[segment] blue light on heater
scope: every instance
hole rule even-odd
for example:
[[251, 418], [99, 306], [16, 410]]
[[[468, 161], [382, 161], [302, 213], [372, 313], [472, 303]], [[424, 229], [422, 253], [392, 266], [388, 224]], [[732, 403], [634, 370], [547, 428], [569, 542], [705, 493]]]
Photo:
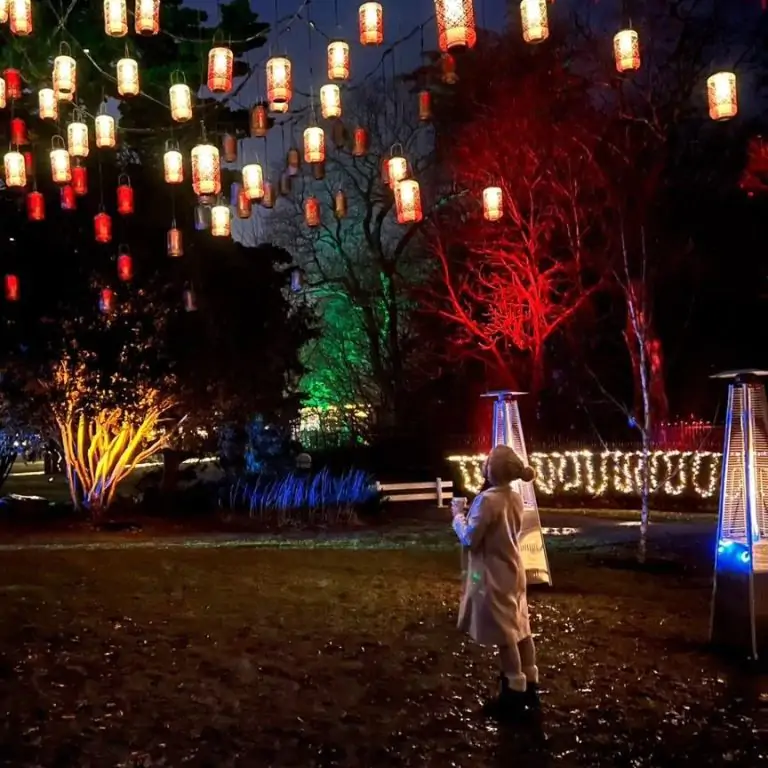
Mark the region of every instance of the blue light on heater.
[[737, 569], [742, 570], [748, 570], [750, 562], [750, 554], [748, 546], [745, 544], [731, 540], [720, 540], [717, 551], [718, 565], [722, 564], [724, 565], [728, 564]]

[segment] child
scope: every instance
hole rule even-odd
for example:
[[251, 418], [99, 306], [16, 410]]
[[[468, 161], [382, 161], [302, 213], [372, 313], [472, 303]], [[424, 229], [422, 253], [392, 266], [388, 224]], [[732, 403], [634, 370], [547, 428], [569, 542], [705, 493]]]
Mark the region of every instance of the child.
[[535, 474], [510, 447], [500, 445], [492, 450], [486, 462], [484, 473], [491, 486], [475, 498], [466, 517], [462, 513], [454, 514], [453, 527], [460, 541], [469, 551], [469, 560], [457, 625], [480, 644], [498, 646], [501, 670], [499, 695], [484, 706], [486, 715], [497, 717], [516, 716], [538, 706], [538, 671], [529, 620], [526, 590], [526, 575], [519, 548], [519, 538], [523, 515], [523, 499], [509, 486], [514, 480], [533, 481]]

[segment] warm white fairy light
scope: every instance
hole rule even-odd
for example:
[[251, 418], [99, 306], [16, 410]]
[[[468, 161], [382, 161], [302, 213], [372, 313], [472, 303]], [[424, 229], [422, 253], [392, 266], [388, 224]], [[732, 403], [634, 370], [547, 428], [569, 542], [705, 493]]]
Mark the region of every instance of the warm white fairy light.
[[[605, 451], [601, 452], [582, 450], [529, 454], [529, 460], [537, 475], [535, 482], [537, 492], [546, 496], [566, 494], [597, 496], [616, 494], [623, 495], [639, 495], [642, 484], [642, 452]], [[655, 451], [649, 454], [651, 493], [668, 496], [693, 495], [703, 498], [711, 498], [716, 495], [719, 485], [721, 454], [709, 451]], [[478, 493], [483, 484], [483, 466], [486, 456], [480, 454], [469, 456], [450, 456], [447, 460], [458, 465], [463, 487], [473, 493]]]

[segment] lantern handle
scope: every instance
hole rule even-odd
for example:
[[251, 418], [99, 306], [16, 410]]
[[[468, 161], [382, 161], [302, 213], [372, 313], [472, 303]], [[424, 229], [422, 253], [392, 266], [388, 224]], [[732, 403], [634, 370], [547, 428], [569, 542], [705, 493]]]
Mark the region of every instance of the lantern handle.
[[121, 173], [118, 177], [118, 186], [126, 186], [130, 187], [131, 183], [129, 175], [126, 173]]
[[59, 55], [63, 56], [67, 56], [71, 57], [71, 48], [69, 44], [65, 41], [61, 41], [59, 45]]
[[[57, 134], [52, 137], [51, 142], [52, 149], [66, 149], [66, 144], [64, 140], [61, 136]], [[57, 139], [59, 143], [60, 141], [60, 146], [57, 146]]]
[[165, 145], [165, 151], [178, 150], [179, 148], [179, 144], [177, 140], [171, 138], [166, 140]]
[[182, 84], [186, 84], [186, 78], [185, 73], [181, 70], [175, 70], [170, 74], [170, 79], [171, 85]]
[[130, 250], [128, 245], [124, 244], [120, 244], [117, 249], [118, 255], [130, 255]]
[[[390, 149], [390, 157], [401, 156], [399, 157], [404, 157], [404, 154], [402, 144], [399, 142], [395, 142]], [[399, 149], [399, 152], [396, 152], [396, 149]]]
[[79, 107], [74, 107], [72, 113], [72, 118], [70, 124], [75, 123], [84, 123], [84, 115], [83, 110]]

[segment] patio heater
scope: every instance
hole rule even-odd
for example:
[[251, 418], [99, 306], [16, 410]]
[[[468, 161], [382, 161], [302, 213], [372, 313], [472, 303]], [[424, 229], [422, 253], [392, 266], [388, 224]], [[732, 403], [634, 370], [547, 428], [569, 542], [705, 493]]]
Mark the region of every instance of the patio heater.
[[741, 370], [718, 374], [712, 378], [727, 380], [729, 384], [722, 463], [710, 633], [711, 642], [724, 649], [747, 654], [754, 660], [768, 653], [768, 403], [761, 377], [768, 375], [768, 371], [754, 370]]
[[[520, 546], [527, 578], [529, 584], [544, 584], [551, 585], [552, 583], [533, 482], [514, 481], [513, 488], [523, 497], [524, 511], [520, 540]], [[493, 409], [492, 447], [502, 444], [511, 447], [527, 465], [528, 461], [517, 398], [528, 393], [502, 390], [485, 393], [483, 397], [494, 398]]]

